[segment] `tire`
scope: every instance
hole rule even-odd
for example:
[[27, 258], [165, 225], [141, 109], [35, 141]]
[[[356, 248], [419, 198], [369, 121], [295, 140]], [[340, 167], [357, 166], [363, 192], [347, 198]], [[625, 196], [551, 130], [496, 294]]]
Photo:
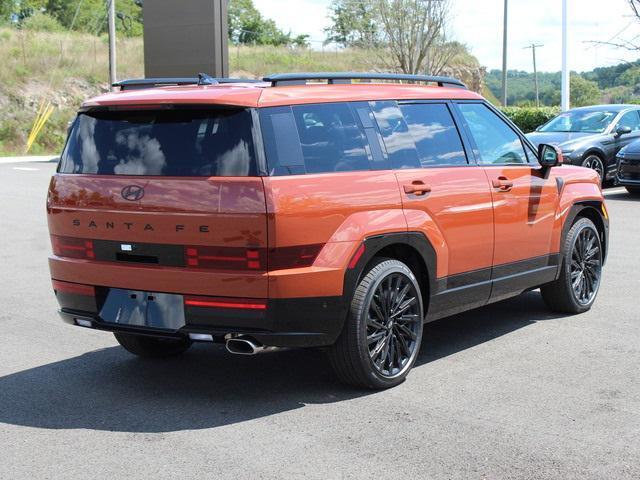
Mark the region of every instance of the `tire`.
[[601, 180], [601, 184], [604, 185], [606, 177], [606, 175], [604, 163], [600, 156], [596, 154], [588, 154], [584, 159], [581, 166], [595, 170], [598, 174]]
[[424, 314], [420, 286], [414, 274], [408, 266], [398, 260], [381, 258], [375, 258], [356, 288], [352, 298], [349, 314], [339, 338], [329, 351], [330, 361], [340, 381], [358, 387], [373, 389], [387, 389], [403, 382], [416, 360], [421, 342]]
[[599, 233], [593, 222], [589, 218], [579, 217], [568, 232], [562, 246], [562, 265], [559, 278], [555, 281], [541, 287], [542, 297], [549, 308], [556, 312], [575, 314], [584, 312], [589, 310], [593, 304], [597, 295], [601, 281], [602, 263], [602, 247]]
[[167, 339], [117, 332], [114, 335], [119, 344], [129, 352], [140, 357], [151, 358], [164, 358], [179, 355], [183, 353], [190, 347], [192, 342], [187, 339]]
[[633, 195], [634, 196], [640, 196], [640, 187], [632, 187], [626, 186], [628, 187], [625, 187], [629, 194]]

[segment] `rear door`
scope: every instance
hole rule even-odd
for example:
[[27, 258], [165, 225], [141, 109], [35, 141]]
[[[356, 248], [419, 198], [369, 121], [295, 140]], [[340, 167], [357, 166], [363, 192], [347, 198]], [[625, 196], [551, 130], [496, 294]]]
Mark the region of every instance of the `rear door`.
[[458, 102], [457, 106], [468, 130], [475, 154], [491, 186], [495, 221], [495, 248], [493, 256], [493, 281], [492, 299], [499, 299], [508, 296], [512, 293], [553, 279], [557, 262], [557, 252], [551, 252], [552, 236], [559, 196], [556, 179], [540, 168], [534, 153], [515, 130], [486, 104], [477, 102]]
[[[253, 112], [246, 109], [155, 108], [140, 110], [133, 107], [125, 110], [98, 110], [81, 113], [74, 123], [57, 173], [52, 179], [48, 201], [49, 223], [55, 255], [52, 260], [52, 272], [59, 280], [145, 291], [185, 293], [220, 296], [267, 297], [266, 267], [267, 239], [265, 197], [262, 179], [259, 175], [254, 146]], [[73, 259], [79, 241], [92, 247], [84, 251], [89, 257]]]
[[419, 229], [440, 241], [433, 242], [438, 253], [437, 278], [437, 292], [432, 292], [432, 301], [428, 311], [431, 318], [448, 314], [485, 303], [489, 299], [491, 265], [493, 250], [493, 216], [490, 192], [484, 172], [469, 160], [461, 136], [447, 102], [403, 102], [381, 101], [371, 103], [386, 149], [386, 153], [396, 173], [409, 230]]

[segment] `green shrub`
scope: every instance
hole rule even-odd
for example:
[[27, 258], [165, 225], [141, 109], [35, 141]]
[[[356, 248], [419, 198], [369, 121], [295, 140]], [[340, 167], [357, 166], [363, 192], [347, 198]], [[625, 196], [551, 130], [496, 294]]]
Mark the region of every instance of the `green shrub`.
[[532, 132], [539, 126], [545, 123], [560, 113], [560, 107], [500, 107], [500, 110], [525, 133]]
[[60, 22], [53, 17], [44, 13], [37, 12], [24, 20], [22, 24], [23, 28], [30, 30], [48, 32], [60, 32], [64, 31], [64, 27], [60, 23]]

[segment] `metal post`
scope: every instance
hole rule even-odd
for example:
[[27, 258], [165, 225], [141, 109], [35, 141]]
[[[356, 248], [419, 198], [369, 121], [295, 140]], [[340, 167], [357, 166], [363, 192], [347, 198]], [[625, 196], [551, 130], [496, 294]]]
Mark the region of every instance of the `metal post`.
[[533, 64], [534, 81], [535, 87], [535, 92], [536, 106], [538, 107], [540, 106], [539, 97], [539, 87], [537, 71], [536, 60], [536, 48], [544, 46], [541, 44], [532, 44], [526, 48], [532, 48]]
[[109, 77], [110, 85], [113, 85], [117, 81], [116, 62], [116, 34], [115, 11], [115, 0], [109, 0], [108, 22], [109, 40]]
[[508, 0], [504, 0], [503, 37], [503, 48], [502, 71], [502, 100], [503, 106], [507, 106], [507, 34], [508, 12]]
[[567, 0], [562, 0], [562, 69], [561, 92], [561, 111], [567, 111], [570, 107], [570, 72], [568, 66], [568, 52], [567, 29], [567, 18], [568, 14], [567, 9]]

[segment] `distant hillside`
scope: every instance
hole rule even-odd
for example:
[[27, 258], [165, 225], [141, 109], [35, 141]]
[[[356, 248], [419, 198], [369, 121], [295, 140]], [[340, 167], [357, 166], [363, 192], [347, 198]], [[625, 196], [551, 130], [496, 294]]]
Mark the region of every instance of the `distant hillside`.
[[[582, 98], [587, 103], [617, 103], [640, 102], [640, 60], [635, 62], [621, 64], [609, 67], [600, 67], [588, 72], [578, 73], [572, 71], [572, 76], [577, 88], [582, 90], [587, 95]], [[508, 105], [533, 105], [535, 102], [534, 73], [514, 70], [508, 70]], [[539, 72], [538, 76], [541, 105], [550, 106], [558, 105], [560, 100], [561, 76], [560, 72]], [[485, 78], [486, 87], [497, 97], [501, 99], [501, 70], [491, 70]]]
[[[108, 49], [106, 37], [79, 33], [65, 33], [0, 27], [0, 56], [2, 63], [0, 70], [0, 154], [23, 154], [27, 138], [39, 107], [43, 101], [50, 101], [56, 109], [32, 149], [33, 153], [59, 151], [63, 144], [67, 126], [82, 100], [108, 90]], [[381, 70], [377, 52], [350, 49], [321, 51], [303, 48], [264, 46], [231, 46], [229, 56], [232, 76], [259, 78], [267, 74], [288, 71], [361, 71]], [[143, 77], [143, 46], [141, 37], [120, 37], [118, 41], [118, 78]], [[475, 58], [466, 52], [461, 52], [451, 63], [447, 73], [457, 76], [473, 88], [481, 89], [484, 72]]]

